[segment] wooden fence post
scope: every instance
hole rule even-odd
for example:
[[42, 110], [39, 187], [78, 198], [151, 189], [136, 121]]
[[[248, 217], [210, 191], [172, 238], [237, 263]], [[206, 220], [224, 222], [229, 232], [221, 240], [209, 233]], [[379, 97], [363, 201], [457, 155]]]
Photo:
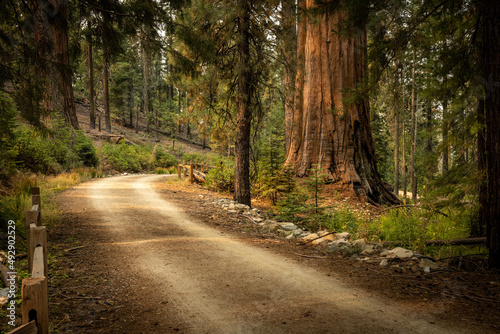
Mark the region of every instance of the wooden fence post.
[[35, 277], [40, 277], [47, 276], [48, 274], [47, 269], [46, 252], [46, 248], [45, 248], [41, 246], [37, 246], [34, 251], [33, 256], [33, 262], [31, 276], [37, 278]]
[[193, 183], [194, 181], [194, 174], [193, 167], [193, 163], [190, 163], [190, 183]]
[[185, 169], [186, 165], [186, 161], [184, 159], [183, 164], [183, 175], [186, 176], [187, 176], [187, 171]]
[[38, 187], [33, 187], [32, 190], [32, 205], [38, 205], [40, 210], [41, 210], [41, 205], [40, 188]]
[[22, 280], [22, 323], [25, 324], [33, 320], [36, 320], [38, 330], [38, 334], [48, 334], [49, 323], [48, 318], [48, 290], [47, 277], [28, 278]]
[[30, 236], [28, 246], [28, 272], [31, 274], [33, 267], [34, 253], [37, 246], [41, 246], [43, 249], [43, 265], [45, 275], [48, 271], [47, 256], [47, 237], [46, 230], [44, 226], [37, 226], [31, 225], [29, 232]]
[[178, 171], [177, 171], [179, 179], [181, 179], [181, 164], [178, 164], [178, 169], [177, 167]]
[[33, 210], [33, 206], [38, 206], [38, 218], [37, 226], [41, 225], [41, 200], [40, 187], [33, 187], [32, 190], [32, 208]]

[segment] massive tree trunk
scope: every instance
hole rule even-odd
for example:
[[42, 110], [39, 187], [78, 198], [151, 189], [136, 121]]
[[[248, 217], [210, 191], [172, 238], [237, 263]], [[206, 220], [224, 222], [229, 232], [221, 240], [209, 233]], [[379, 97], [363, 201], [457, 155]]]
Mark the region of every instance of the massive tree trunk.
[[53, 6], [58, 10], [54, 16], [53, 21], [54, 48], [58, 71], [59, 71], [59, 86], [63, 100], [63, 113], [66, 123], [71, 125], [74, 128], [78, 130], [79, 126], [74, 103], [74, 98], [72, 82], [72, 74], [70, 64], [68, 40], [68, 7], [67, 0], [51, 0]]
[[[295, 105], [286, 163], [295, 169], [299, 177], [306, 175], [313, 164], [318, 164], [328, 172], [331, 178], [352, 188], [359, 197], [373, 203], [395, 203], [399, 200], [383, 185], [376, 167], [375, 149], [370, 124], [368, 99], [364, 97], [354, 99], [349, 90], [359, 88], [367, 71], [365, 60], [366, 32], [362, 28], [348, 37], [335, 33], [345, 13], [339, 10], [334, 13], [324, 13], [319, 18], [303, 17], [299, 24], [297, 58], [303, 60], [303, 66], [298, 66], [296, 86]], [[311, 10], [315, 5], [313, 0], [308, 0], [299, 4]]]
[[487, 199], [488, 205], [480, 208], [486, 210], [485, 219], [487, 223], [487, 240], [489, 248], [489, 262], [491, 267], [496, 268], [500, 268], [500, 131], [498, 130], [500, 126], [500, 88], [497, 86], [500, 81], [500, 7], [497, 0], [484, 0], [482, 9], [483, 25], [483, 40], [484, 46], [483, 50], [486, 85], [485, 89], [486, 93], [485, 104], [486, 138], [487, 166], [488, 183], [487, 184]]
[[53, 111], [59, 112], [64, 118], [67, 124], [71, 125], [75, 130], [79, 127], [74, 104], [72, 81], [72, 75], [70, 65], [68, 41], [68, 17], [67, 0], [47, 0], [45, 1], [32, 1], [32, 5], [34, 16], [35, 35], [38, 57], [41, 61], [40, 68], [40, 76], [48, 78], [44, 98], [44, 107], [48, 112]]
[[251, 206], [250, 182], [249, 171], [250, 164], [249, 162], [250, 152], [250, 135], [252, 114], [251, 103], [253, 87], [251, 83], [252, 78], [251, 74], [251, 70], [249, 66], [250, 54], [250, 4], [248, 0], [243, 0], [238, 2], [238, 29], [237, 33], [238, 43], [238, 68], [239, 70], [237, 82], [238, 86], [236, 95], [237, 111], [237, 127], [235, 149], [235, 170], [234, 193], [234, 201]]

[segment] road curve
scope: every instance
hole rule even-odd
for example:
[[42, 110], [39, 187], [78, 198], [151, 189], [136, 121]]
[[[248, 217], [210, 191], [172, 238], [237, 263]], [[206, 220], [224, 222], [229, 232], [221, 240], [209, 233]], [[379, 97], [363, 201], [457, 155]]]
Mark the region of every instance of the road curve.
[[[222, 232], [192, 220], [182, 211], [153, 189], [152, 183], [166, 176], [152, 175], [137, 175], [106, 178], [80, 185], [78, 189], [93, 215], [98, 215], [101, 223], [97, 226], [102, 232], [107, 244], [129, 260], [129, 266], [116, 270], [130, 270], [142, 278], [133, 289], [144, 289], [144, 304], [150, 303], [152, 308], [165, 307], [160, 313], [175, 312], [184, 324], [183, 332], [192, 333], [461, 333], [461, 329], [447, 327], [433, 316], [378, 298], [372, 297], [365, 291], [348, 287], [340, 281], [274, 253], [241, 242]], [[109, 267], [119, 266], [120, 262], [109, 262]], [[168, 304], [162, 304], [161, 300], [169, 300]]]

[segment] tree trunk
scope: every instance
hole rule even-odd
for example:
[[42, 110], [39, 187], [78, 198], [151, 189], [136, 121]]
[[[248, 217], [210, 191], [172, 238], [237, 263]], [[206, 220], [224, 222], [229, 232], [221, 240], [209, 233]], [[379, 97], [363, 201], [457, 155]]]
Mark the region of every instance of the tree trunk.
[[250, 58], [250, 8], [251, 4], [247, 1], [239, 1], [237, 30], [238, 40], [238, 67], [239, 71], [237, 81], [238, 86], [236, 95], [237, 113], [237, 127], [235, 149], [235, 170], [234, 193], [234, 201], [251, 206], [249, 169], [250, 165], [249, 161], [250, 155], [250, 135], [252, 114], [251, 103], [253, 87], [251, 83], [252, 78], [250, 66], [248, 66]]
[[487, 209], [485, 216], [487, 224], [487, 241], [489, 248], [489, 263], [492, 268], [500, 268], [500, 131], [498, 130], [500, 126], [500, 90], [497, 85], [500, 81], [500, 7], [497, 0], [484, 0], [482, 9], [483, 27], [483, 40], [484, 72], [487, 83], [485, 89], [486, 94], [485, 103], [486, 139], [488, 187], [487, 192], [488, 204], [486, 208], [480, 208], [483, 210]]
[[485, 128], [486, 128], [484, 111], [485, 106], [483, 93], [478, 96], [477, 117], [477, 121], [481, 127], [477, 135], [478, 165], [478, 170], [479, 178], [478, 182], [479, 186], [479, 203], [480, 207], [477, 220], [473, 221], [471, 227], [471, 237], [482, 237], [486, 235], [485, 229], [486, 223], [488, 203], [487, 191], [486, 176], [487, 171], [486, 154], [485, 142], [486, 134]]
[[93, 59], [93, 49], [91, 29], [90, 21], [89, 19], [88, 28], [89, 32], [87, 38], [88, 46], [87, 50], [88, 56], [88, 81], [89, 99], [90, 125], [91, 129], [95, 129], [95, 125], [96, 117], [95, 112], [94, 89], [94, 82]]
[[133, 120], [134, 100], [134, 83], [133, 79], [130, 80], [129, 89], [128, 107], [129, 109], [129, 120], [130, 128], [132, 128], [134, 127]]
[[443, 155], [442, 170], [442, 174], [444, 174], [448, 171], [449, 167], [449, 151], [448, 136], [449, 132], [448, 123], [448, 115], [447, 111], [448, 105], [447, 101], [443, 101], [442, 105], [443, 109], [442, 118], [442, 126], [443, 148]]
[[76, 111], [74, 103], [74, 98], [72, 82], [72, 73], [70, 65], [68, 38], [68, 7], [67, 0], [50, 0], [55, 9], [55, 14], [52, 19], [53, 25], [54, 49], [57, 66], [59, 73], [59, 89], [62, 95], [63, 100], [62, 102], [63, 110], [62, 110], [66, 123], [77, 129], [79, 128], [78, 120], [76, 115]]
[[142, 55], [143, 59], [143, 100], [144, 112], [146, 119], [146, 130], [149, 134], [150, 130], [150, 123], [149, 92], [150, 62], [148, 48], [143, 45]]
[[104, 101], [105, 121], [105, 132], [111, 132], [111, 119], [110, 115], [109, 94], [109, 89], [108, 85], [109, 81], [109, 75], [108, 71], [109, 61], [109, 52], [107, 43], [105, 37], [103, 40], [103, 97]]
[[[400, 124], [399, 120], [400, 116], [400, 100], [398, 95], [396, 92], [395, 101], [396, 106], [395, 111], [395, 136], [394, 159], [394, 193], [397, 198], [399, 195], [399, 177], [400, 167], [399, 152], [400, 130]], [[395, 66], [396, 88], [399, 86], [398, 73], [398, 69], [399, 65], [397, 63]], [[395, 91], [397, 92], [397, 88]]]
[[43, 107], [48, 115], [52, 111], [60, 113], [64, 118], [67, 124], [71, 125], [75, 130], [79, 127], [74, 104], [72, 82], [72, 76], [69, 59], [68, 34], [68, 17], [67, 0], [49, 0], [47, 1], [31, 1], [31, 7], [33, 14], [33, 23], [35, 31], [35, 40], [38, 60], [40, 61], [39, 66], [40, 76], [47, 79], [44, 89]]
[[403, 193], [403, 197], [406, 201], [407, 191], [407, 176], [406, 153], [406, 118], [405, 95], [405, 65], [403, 62], [402, 73], [402, 110], [401, 108], [402, 114], [402, 171]]
[[411, 122], [410, 126], [411, 130], [410, 137], [411, 146], [410, 153], [410, 187], [412, 195], [412, 199], [415, 200], [417, 199], [417, 180], [415, 170], [415, 162], [416, 140], [416, 128], [417, 124], [416, 119], [415, 88], [415, 52], [413, 53], [412, 76], [412, 90], [411, 99], [412, 97], [411, 106]]
[[[332, 179], [348, 186], [361, 198], [372, 203], [398, 203], [397, 198], [385, 188], [377, 170], [374, 143], [370, 127], [368, 98], [364, 97], [348, 103], [342, 100], [352, 98], [348, 92], [352, 89], [360, 88], [367, 72], [365, 60], [366, 32], [363, 27], [349, 37], [343, 36], [334, 32], [345, 17], [344, 12], [338, 10], [334, 13], [322, 14], [319, 21], [307, 16], [302, 18], [298, 31], [298, 59], [303, 59], [303, 66], [298, 66], [296, 86], [295, 105], [289, 146], [285, 163], [294, 169], [299, 177], [306, 176], [312, 165], [317, 164], [327, 172]], [[315, 8], [314, 1], [308, 0], [305, 4], [307, 10]]]
[[284, 69], [284, 99], [285, 121], [285, 146], [287, 151], [290, 144], [290, 137], [293, 118], [295, 85], [297, 46], [296, 21], [295, 8], [295, 0], [282, 0], [281, 4], [282, 8], [281, 13], [282, 37], [282, 46]]

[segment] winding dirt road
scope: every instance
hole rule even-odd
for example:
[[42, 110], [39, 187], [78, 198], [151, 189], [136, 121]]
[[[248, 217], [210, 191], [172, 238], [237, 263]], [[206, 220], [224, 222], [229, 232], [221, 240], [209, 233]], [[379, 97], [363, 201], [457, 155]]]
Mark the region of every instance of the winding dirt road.
[[[143, 332], [167, 333], [172, 332], [195, 333], [461, 333], [461, 328], [451, 328], [423, 311], [419, 312], [383, 299], [371, 297], [368, 293], [350, 287], [338, 280], [281, 255], [256, 247], [195, 221], [153, 189], [152, 184], [165, 176], [144, 175], [105, 178], [83, 184], [68, 192], [65, 196], [74, 200], [73, 210], [91, 222], [92, 229], [99, 234], [99, 243], [95, 245], [95, 260], [113, 272], [135, 278], [126, 284], [120, 293], [138, 296], [133, 304], [121, 306], [133, 312], [140, 305], [145, 312], [132, 318], [144, 323], [154, 316], [161, 326]], [[166, 324], [175, 318], [176, 328], [165, 329]], [[99, 250], [107, 252], [108, 256], [103, 257]], [[135, 327], [130, 327], [130, 333], [136, 333]], [[117, 332], [109, 328], [110, 333]]]

